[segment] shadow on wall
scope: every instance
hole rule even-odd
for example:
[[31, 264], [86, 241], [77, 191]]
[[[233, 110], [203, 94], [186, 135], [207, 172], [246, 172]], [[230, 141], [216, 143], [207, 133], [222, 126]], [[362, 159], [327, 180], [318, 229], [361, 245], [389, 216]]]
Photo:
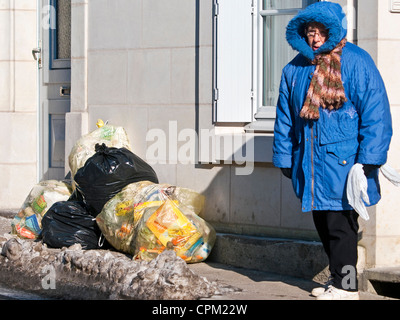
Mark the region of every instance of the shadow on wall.
[[[312, 237], [314, 230], [292, 230], [287, 227], [281, 227], [282, 215], [280, 211], [281, 203], [281, 172], [270, 165], [258, 166], [250, 176], [236, 176], [234, 172], [235, 166], [205, 166], [191, 167], [193, 187], [206, 197], [206, 205], [201, 216], [215, 227], [218, 233], [217, 241], [208, 260], [234, 266], [287, 275], [308, 279], [315, 279], [323, 281], [327, 279], [326, 270], [328, 262], [321, 243], [316, 241], [310, 241], [298, 240], [302, 237]], [[311, 217], [298, 211], [293, 213], [299, 216], [299, 225]], [[206, 179], [211, 173], [215, 174], [207, 186]], [[275, 186], [271, 183], [268, 188], [269, 180], [277, 182]], [[200, 186], [203, 182], [205, 187]]]

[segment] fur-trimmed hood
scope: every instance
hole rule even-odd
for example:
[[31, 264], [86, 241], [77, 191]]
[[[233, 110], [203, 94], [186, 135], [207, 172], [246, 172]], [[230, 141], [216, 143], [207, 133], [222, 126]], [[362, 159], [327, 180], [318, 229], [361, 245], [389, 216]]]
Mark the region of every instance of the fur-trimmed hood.
[[[347, 34], [347, 21], [346, 16], [339, 4], [324, 1], [313, 4], [301, 11], [289, 22], [286, 32], [286, 39], [292, 48], [311, 60], [313, 60], [316, 55], [323, 52], [328, 52], [335, 48], [343, 38], [345, 38]], [[305, 26], [310, 22], [318, 22], [323, 24], [329, 30], [329, 38], [318, 50], [314, 51], [312, 49], [308, 44], [304, 32]]]

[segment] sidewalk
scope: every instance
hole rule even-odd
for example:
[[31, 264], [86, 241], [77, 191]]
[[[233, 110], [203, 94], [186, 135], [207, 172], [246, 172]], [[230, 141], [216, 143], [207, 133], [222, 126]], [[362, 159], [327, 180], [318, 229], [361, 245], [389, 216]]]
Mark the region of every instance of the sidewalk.
[[215, 296], [211, 298], [214, 300], [292, 300], [313, 300], [309, 293], [316, 284], [313, 282], [298, 278], [284, 276], [277, 274], [263, 272], [259, 271], [233, 267], [213, 262], [207, 262], [190, 265], [190, 269], [212, 281], [216, 281], [233, 286], [242, 290], [241, 291], [228, 294], [224, 296]]
[[[215, 296], [210, 299], [215, 300], [316, 300], [310, 294], [311, 290], [319, 284], [315, 282], [298, 278], [276, 274], [241, 268], [237, 268], [217, 263], [204, 261], [203, 263], [189, 265], [190, 269], [212, 281], [217, 281], [221, 283], [233, 286], [243, 291], [231, 293], [223, 296]], [[365, 292], [360, 292], [360, 300], [390, 300], [388, 298]]]

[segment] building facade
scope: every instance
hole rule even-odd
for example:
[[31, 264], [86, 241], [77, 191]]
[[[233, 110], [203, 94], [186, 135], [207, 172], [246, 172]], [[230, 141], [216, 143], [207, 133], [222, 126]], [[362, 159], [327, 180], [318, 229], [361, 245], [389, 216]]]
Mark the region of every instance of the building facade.
[[[126, 129], [133, 151], [152, 165], [161, 182], [190, 188], [204, 194], [207, 200], [203, 216], [220, 232], [244, 235], [305, 240], [318, 240], [310, 214], [301, 212], [300, 204], [293, 191], [291, 184], [271, 162], [274, 117], [278, 80], [282, 68], [293, 56], [284, 39], [285, 25], [301, 8], [316, 1], [206, 0], [0, 0], [0, 23], [3, 36], [0, 40], [4, 49], [0, 53], [0, 115], [2, 135], [0, 169], [2, 179], [0, 209], [6, 210], [19, 208], [33, 185], [40, 179], [62, 179], [68, 172], [68, 155], [75, 141], [82, 135], [95, 129], [99, 118]], [[348, 17], [348, 40], [367, 50], [373, 58], [385, 82], [391, 105], [394, 132], [388, 163], [400, 171], [400, 133], [397, 129], [400, 123], [400, 74], [395, 70], [400, 70], [400, 9], [397, 1], [359, 0], [339, 0]], [[366, 267], [400, 265], [400, 203], [399, 190], [381, 176], [382, 200], [378, 205], [369, 209], [370, 221], [361, 223], [360, 251]]]

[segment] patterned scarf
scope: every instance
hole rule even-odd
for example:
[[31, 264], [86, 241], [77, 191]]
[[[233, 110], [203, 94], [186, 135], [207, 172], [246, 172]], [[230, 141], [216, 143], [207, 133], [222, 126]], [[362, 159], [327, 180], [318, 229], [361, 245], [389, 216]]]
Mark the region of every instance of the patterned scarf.
[[304, 105], [300, 113], [301, 118], [313, 120], [318, 120], [320, 116], [319, 111], [320, 106], [325, 109], [332, 110], [341, 108], [343, 104], [347, 101], [341, 77], [341, 60], [342, 50], [348, 40], [344, 39], [330, 52], [326, 53], [322, 53], [316, 56], [312, 62], [316, 67], [314, 74], [309, 87]]

